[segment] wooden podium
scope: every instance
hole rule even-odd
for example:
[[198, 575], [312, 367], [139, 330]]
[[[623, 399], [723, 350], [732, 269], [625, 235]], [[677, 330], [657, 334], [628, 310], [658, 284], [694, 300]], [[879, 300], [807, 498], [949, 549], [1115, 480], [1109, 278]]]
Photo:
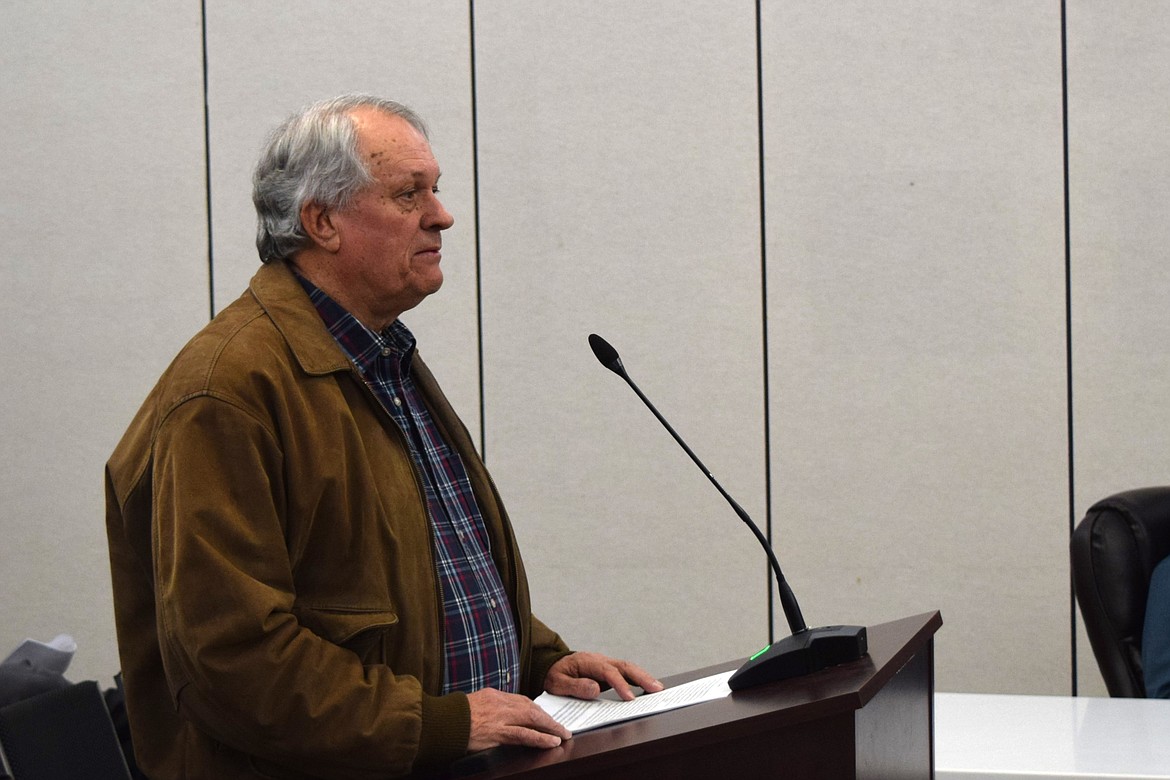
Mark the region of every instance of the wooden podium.
[[[881, 778], [885, 780], [933, 777], [933, 635], [943, 623], [939, 612], [934, 612], [868, 627], [869, 655], [865, 658], [802, 677], [737, 692], [725, 698], [585, 732], [548, 752], [505, 747], [473, 755], [456, 763], [443, 777], [552, 779], [557, 778], [593, 778], [647, 780], [654, 778]], [[698, 670], [664, 680], [669, 686], [739, 667], [740, 661]]]

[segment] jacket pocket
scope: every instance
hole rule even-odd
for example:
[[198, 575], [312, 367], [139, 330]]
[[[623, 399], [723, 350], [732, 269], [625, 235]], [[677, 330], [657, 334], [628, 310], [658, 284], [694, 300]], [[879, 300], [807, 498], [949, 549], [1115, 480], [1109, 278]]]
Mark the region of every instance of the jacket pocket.
[[398, 622], [398, 615], [394, 610], [382, 608], [303, 606], [293, 609], [301, 625], [330, 642], [354, 652], [365, 665], [386, 664], [386, 635]]

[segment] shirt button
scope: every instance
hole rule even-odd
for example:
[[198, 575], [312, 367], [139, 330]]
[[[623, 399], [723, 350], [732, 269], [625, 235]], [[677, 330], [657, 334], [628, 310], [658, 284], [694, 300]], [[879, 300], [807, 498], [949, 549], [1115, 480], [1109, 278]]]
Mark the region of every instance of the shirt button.
[[506, 681], [510, 684], [512, 679], [512, 676], [510, 671], [506, 671], [505, 677]]
[[402, 405], [402, 401], [400, 397], [394, 397], [392, 402], [396, 405], [395, 406], [400, 408]]
[[490, 604], [491, 608], [496, 609], [497, 607], [497, 602], [493, 597], [490, 601]]
[[391, 354], [391, 349], [388, 347], [383, 347], [380, 354], [384, 357], [389, 357]]

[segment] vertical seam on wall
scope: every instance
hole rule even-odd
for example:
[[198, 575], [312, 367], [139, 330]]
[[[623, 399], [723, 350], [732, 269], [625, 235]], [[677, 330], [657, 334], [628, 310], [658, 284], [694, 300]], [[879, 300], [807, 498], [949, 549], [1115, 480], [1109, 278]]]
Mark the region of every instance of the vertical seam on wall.
[[[768, 320], [767, 258], [765, 159], [763, 68], [762, 63], [762, 25], [760, 0], [755, 0], [757, 113], [760, 252], [762, 357], [763, 387], [763, 408], [765, 487], [765, 532], [768, 543], [772, 545], [773, 535], [770, 403]], [[767, 630], [769, 645], [775, 641], [775, 629], [773, 591], [775, 585], [771, 568], [766, 566]]]
[[204, 128], [205, 198], [208, 284], [209, 320], [214, 318], [215, 314], [213, 243], [210, 147], [209, 110], [209, 91], [206, 0], [201, 0], [202, 65], [203, 71], [203, 110]]
[[[1070, 543], [1076, 520], [1075, 507], [1074, 414], [1073, 399], [1073, 358], [1071, 256], [1070, 199], [1068, 78], [1066, 0], [1061, 0], [1061, 61], [1062, 113], [1064, 237], [1065, 263], [1066, 392], [1068, 461], [1068, 534]], [[1076, 603], [1070, 562], [1069, 575], [1070, 684], [1072, 696], [1078, 695]]]
[[478, 138], [477, 75], [475, 26], [475, 0], [469, 0], [470, 95], [471, 105], [473, 205], [474, 270], [475, 282], [478, 383], [480, 422], [479, 428], [481, 457], [487, 461], [486, 442], [486, 394], [484, 364], [483, 315], [482, 292], [480, 224], [480, 202]]

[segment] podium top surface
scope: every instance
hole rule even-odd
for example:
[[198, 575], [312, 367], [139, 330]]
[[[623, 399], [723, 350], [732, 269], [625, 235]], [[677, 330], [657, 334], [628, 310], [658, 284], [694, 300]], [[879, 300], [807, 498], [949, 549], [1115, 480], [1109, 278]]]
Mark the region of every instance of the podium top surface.
[[[594, 764], [606, 762], [617, 751], [638, 750], [642, 755], [667, 754], [684, 744], [691, 748], [716, 743], [734, 736], [741, 737], [854, 711], [864, 707], [917, 652], [927, 645], [943, 622], [937, 611], [868, 627], [869, 654], [862, 659], [802, 676], [732, 693], [728, 697], [617, 724], [576, 735], [557, 748], [544, 751], [504, 746], [459, 760], [442, 778], [519, 778], [530, 774], [557, 775], [556, 765], [570, 763]], [[678, 684], [739, 667], [744, 658], [665, 678], [666, 685]]]

